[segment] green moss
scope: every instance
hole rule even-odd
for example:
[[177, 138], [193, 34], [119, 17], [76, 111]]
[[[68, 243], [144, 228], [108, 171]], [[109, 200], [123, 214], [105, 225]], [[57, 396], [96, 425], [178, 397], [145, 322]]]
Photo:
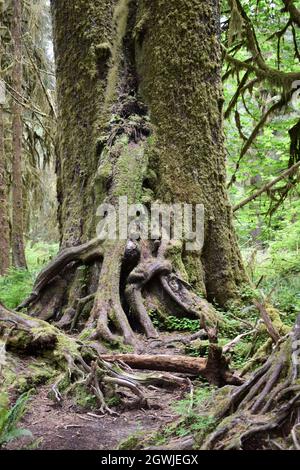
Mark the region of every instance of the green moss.
[[33, 363], [27, 368], [32, 372], [32, 377], [33, 385], [37, 385], [43, 383], [44, 383], [51, 379], [55, 376], [57, 375], [57, 370], [54, 369], [49, 363], [42, 361], [37, 361]]
[[273, 342], [271, 338], [267, 337], [269, 339], [266, 339], [263, 343], [258, 349], [254, 355], [246, 364], [242, 371], [243, 376], [245, 373], [253, 370], [264, 363], [269, 356], [272, 351], [272, 348]]
[[16, 331], [15, 333], [10, 336], [7, 342], [8, 345], [11, 350], [19, 350], [23, 351], [27, 350], [30, 346], [32, 339], [33, 338], [24, 331]]
[[213, 406], [213, 412], [216, 419], [229, 401], [230, 401], [230, 393], [232, 392], [233, 388], [234, 387], [228, 385], [216, 391], [212, 397], [211, 402]]
[[118, 450], [138, 450], [142, 448], [142, 442], [144, 437], [145, 437], [144, 433], [138, 432], [133, 434], [127, 438], [118, 445]]
[[74, 358], [79, 355], [79, 346], [75, 339], [72, 338], [62, 333], [59, 333], [57, 337], [58, 340], [57, 345], [54, 352], [54, 356], [60, 361], [61, 360], [65, 360], [65, 353], [70, 354]]
[[173, 267], [181, 276], [187, 282], [189, 281], [189, 277], [182, 259], [183, 250], [183, 246], [182, 241], [177, 241], [173, 243], [168, 245], [165, 256], [171, 261]]
[[121, 404], [121, 398], [117, 395], [115, 395], [111, 397], [107, 399], [106, 398], [106, 403], [108, 407], [115, 407]]
[[94, 212], [91, 207], [99, 202], [94, 200], [93, 190], [94, 186], [93, 182], [98, 163], [97, 151], [99, 135], [105, 132], [102, 120], [103, 107], [105, 102], [106, 80], [112, 53], [113, 32], [112, 11], [112, 1], [95, 2], [94, 0], [75, 0], [71, 2], [63, 0], [59, 6], [53, 5], [53, 12], [54, 38], [58, 70], [57, 83], [58, 98], [60, 102], [60, 125], [58, 129], [58, 191], [60, 202], [59, 211], [60, 231], [64, 245], [87, 240], [95, 230]]
[[72, 392], [72, 396], [74, 396], [74, 402], [79, 406], [85, 409], [96, 409], [97, 407], [97, 398], [89, 393], [84, 385], [77, 385], [73, 391]]
[[207, 355], [209, 346], [210, 344], [208, 340], [195, 340], [187, 346], [186, 345], [185, 352], [188, 354], [193, 356], [200, 357], [198, 356], [204, 357]]
[[120, 155], [115, 166], [115, 180], [114, 195], [118, 197], [123, 196], [127, 196], [129, 204], [137, 203], [140, 202], [143, 194], [142, 187], [143, 180], [147, 164], [145, 162], [143, 145], [133, 145], [135, 144], [128, 145], [128, 140], [125, 135], [125, 141], [116, 143], [115, 147]]
[[79, 338], [79, 340], [83, 342], [84, 342], [90, 339], [96, 331], [95, 329], [90, 328], [86, 328], [80, 333]]
[[115, 28], [116, 33], [114, 39], [111, 51], [111, 65], [108, 76], [107, 81], [107, 85], [105, 99], [105, 106], [108, 111], [109, 106], [113, 104], [115, 97], [116, 90], [119, 78], [119, 69], [120, 61], [122, 57], [122, 46], [124, 37], [126, 33], [127, 28], [127, 24], [129, 9], [129, 4], [131, 0], [119, 0], [116, 5], [114, 11], [113, 17], [113, 21]]
[[8, 352], [6, 355], [6, 366], [1, 371], [1, 387], [10, 392], [14, 392], [22, 393], [30, 390], [34, 390], [39, 386], [47, 383], [51, 380], [54, 380], [58, 373], [50, 362], [32, 359], [31, 363], [27, 365], [27, 363], [24, 364], [20, 358]]
[[286, 335], [287, 334], [291, 331], [291, 327], [288, 326], [283, 323], [280, 316], [280, 312], [277, 309], [270, 305], [267, 305], [266, 309], [273, 324], [273, 325], [278, 333], [282, 336]]
[[223, 100], [220, 71], [221, 67], [221, 55], [218, 37], [219, 33], [218, 10], [217, 3], [211, 0], [204, 2], [193, 0], [173, 0], [169, 2], [144, 0], [139, 3], [136, 23], [138, 27], [136, 41], [136, 59], [138, 74], [140, 81], [140, 92], [150, 111], [151, 120], [155, 130], [155, 137], [147, 151], [150, 169], [154, 170], [158, 177], [151, 186], [155, 199], [166, 203], [181, 202], [193, 204], [204, 204], [206, 213], [205, 222], [205, 249], [202, 255], [187, 253], [183, 261], [190, 281], [200, 293], [205, 294], [207, 289], [210, 300], [215, 300], [223, 306], [229, 298], [234, 298], [238, 296], [237, 286], [246, 279], [233, 230], [231, 210], [226, 191], [225, 156], [223, 141], [221, 108]]
[[135, 39], [139, 42], [142, 38], [143, 34], [146, 30], [148, 22], [150, 18], [150, 13], [149, 11], [145, 11], [147, 12], [142, 16], [139, 19], [136, 23], [132, 33], [133, 39]]

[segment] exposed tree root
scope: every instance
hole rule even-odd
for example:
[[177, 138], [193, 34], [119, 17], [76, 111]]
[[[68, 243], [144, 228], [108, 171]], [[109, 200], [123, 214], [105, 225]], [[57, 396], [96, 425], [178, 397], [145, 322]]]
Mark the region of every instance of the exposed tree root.
[[299, 445], [300, 407], [300, 373], [299, 369], [300, 359], [300, 315], [295, 327], [287, 339], [279, 341], [271, 356], [263, 366], [255, 372], [247, 382], [232, 391], [222, 404], [218, 408], [216, 418], [220, 423], [217, 428], [204, 444], [204, 449], [233, 449], [270, 448], [292, 448], [297, 449]]
[[198, 339], [204, 340], [208, 339], [208, 335], [206, 331], [201, 329], [201, 330], [196, 333], [189, 335], [179, 336], [175, 336], [169, 339], [164, 339], [162, 340], [158, 339], [154, 339], [151, 344], [151, 345], [153, 349], [162, 345], [163, 344], [166, 346], [171, 344], [174, 343], [181, 343], [186, 346], [190, 344], [192, 342]]
[[117, 335], [112, 332], [109, 326], [109, 321], [111, 321], [117, 331], [123, 338], [126, 344], [136, 345], [136, 338], [121, 304], [120, 291], [120, 282], [122, 263], [126, 247], [126, 242], [118, 242], [110, 246], [109, 256], [105, 256], [103, 263], [98, 287], [93, 307], [87, 327], [92, 329], [96, 328], [94, 335], [94, 339], [102, 339], [111, 342], [115, 342], [119, 340]]
[[136, 374], [126, 364], [119, 362], [111, 364], [100, 357], [90, 344], [85, 344], [67, 336], [55, 327], [37, 319], [32, 319], [25, 315], [15, 313], [7, 309], [0, 304], [0, 335], [6, 338], [6, 348], [19, 352], [28, 353], [38, 356], [51, 358], [52, 363], [58, 368], [58, 378], [51, 387], [54, 399], [59, 403], [63, 398], [63, 394], [76, 391], [76, 387], [84, 387], [89, 393], [97, 398], [100, 412], [112, 412], [106, 404], [106, 393], [108, 389], [116, 395], [124, 389], [128, 389], [135, 400], [135, 404], [144, 407], [148, 407], [147, 394], [147, 387], [151, 386], [160, 387], [180, 387], [189, 388], [190, 380], [167, 373], [150, 373]]
[[41, 272], [37, 278], [31, 294], [17, 309], [18, 310], [29, 307], [41, 294], [43, 290], [67, 265], [73, 262], [78, 261], [85, 263], [93, 259], [101, 257], [103, 255], [101, 247], [101, 240], [96, 238], [91, 241], [77, 247], [72, 247], [62, 250], [58, 256], [44, 269]]
[[[213, 307], [205, 300], [195, 295], [188, 284], [182, 280], [180, 274], [173, 270], [172, 262], [165, 257], [169, 255], [166, 242], [151, 243], [143, 241], [139, 242], [127, 241], [103, 242], [99, 239], [95, 239], [81, 246], [65, 249], [41, 272], [36, 281], [31, 295], [19, 306], [18, 310], [27, 308], [29, 314], [45, 320], [55, 319], [58, 327], [73, 330], [78, 326], [85, 306], [89, 304], [90, 312], [89, 317], [84, 326], [90, 339], [114, 343], [123, 342], [132, 346], [139, 352], [140, 348], [135, 333], [136, 327], [140, 328], [148, 338], [157, 338], [158, 334], [153, 324], [145, 305], [144, 292], [150, 293], [154, 282], [162, 293], [166, 310], [173, 306], [180, 314], [214, 323], [219, 318]], [[66, 279], [60, 279], [61, 294], [57, 300], [55, 294], [55, 281], [59, 276], [64, 277], [64, 270], [69, 268], [76, 273], [80, 265], [89, 264], [102, 261], [98, 282], [98, 286], [82, 295], [80, 288], [71, 293], [77, 297], [70, 302], [65, 300], [65, 305], [62, 300], [66, 289]], [[122, 285], [121, 279], [123, 270], [134, 263]], [[124, 308], [125, 298], [127, 307]]]

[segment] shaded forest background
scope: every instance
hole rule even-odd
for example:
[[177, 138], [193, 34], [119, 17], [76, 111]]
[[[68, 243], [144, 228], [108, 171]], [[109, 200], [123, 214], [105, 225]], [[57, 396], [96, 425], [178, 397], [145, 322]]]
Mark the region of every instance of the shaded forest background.
[[[222, 32], [224, 107], [224, 127], [227, 156], [228, 189], [234, 210], [234, 223], [245, 264], [254, 288], [240, 294], [246, 298], [252, 298], [254, 289], [267, 303], [271, 303], [281, 312], [284, 325], [293, 326], [300, 311], [300, 187], [299, 183], [300, 141], [300, 82], [298, 78], [300, 55], [299, 17], [290, 5], [300, 8], [300, 2], [257, 0], [244, 1], [231, 0], [222, 2]], [[59, 251], [59, 233], [57, 219], [56, 180], [56, 117], [55, 68], [52, 43], [50, 9], [48, 1], [24, 1], [22, 17], [22, 89], [18, 91], [15, 78], [15, 50], [13, 46], [11, 21], [13, 13], [11, 3], [4, 0], [0, 4], [1, 12], [0, 78], [5, 95], [1, 107], [0, 159], [2, 163], [0, 185], [5, 192], [8, 205], [6, 224], [0, 227], [0, 234], [5, 233], [9, 246], [4, 263], [4, 250], [0, 254], [0, 302], [10, 309], [16, 308], [30, 293], [37, 274]], [[220, 332], [220, 344], [225, 345], [244, 332], [245, 323], [249, 331], [232, 351], [232, 366], [241, 369], [266, 340], [250, 328], [259, 321], [259, 313], [256, 308], [232, 306], [225, 312], [219, 307], [225, 319]], [[16, 204], [15, 186], [17, 179], [13, 129], [13, 119], [19, 111], [22, 119], [22, 153], [19, 163], [22, 204]], [[162, 324], [160, 319], [154, 319], [158, 326], [167, 331], [198, 331], [199, 321], [171, 316]], [[18, 235], [22, 237], [26, 262], [23, 267], [16, 263], [14, 240], [16, 210], [23, 223]], [[192, 356], [199, 353], [199, 344], [196, 349], [191, 348], [186, 352]], [[198, 392], [197, 398], [201, 402], [209, 391]], [[184, 415], [187, 402], [179, 404], [179, 412]], [[207, 344], [201, 344], [201, 352], [207, 351]], [[288, 170], [286, 177], [279, 179]]]

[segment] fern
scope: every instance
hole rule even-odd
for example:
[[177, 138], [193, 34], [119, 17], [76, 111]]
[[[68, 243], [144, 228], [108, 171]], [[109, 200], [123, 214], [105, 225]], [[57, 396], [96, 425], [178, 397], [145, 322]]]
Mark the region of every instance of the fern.
[[25, 436], [32, 437], [31, 432], [25, 429], [21, 429], [17, 427], [19, 422], [25, 414], [28, 402], [29, 401], [31, 392], [26, 393], [21, 395], [16, 402], [15, 405], [9, 408], [8, 398], [6, 393], [1, 393], [0, 396], [0, 448], [4, 445], [14, 440]]

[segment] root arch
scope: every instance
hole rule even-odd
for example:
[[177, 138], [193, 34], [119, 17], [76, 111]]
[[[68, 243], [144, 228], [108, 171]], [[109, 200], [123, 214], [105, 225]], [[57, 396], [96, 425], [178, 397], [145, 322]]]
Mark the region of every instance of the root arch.
[[[58, 326], [68, 330], [74, 330], [77, 326], [85, 306], [89, 306], [89, 312], [83, 326], [85, 337], [89, 336], [91, 340], [98, 340], [111, 343], [122, 342], [138, 349], [138, 343], [136, 331], [140, 330], [148, 338], [158, 338], [158, 333], [147, 310], [147, 304], [150, 298], [156, 295], [152, 287], [154, 283], [161, 294], [159, 298], [165, 300], [165, 310], [170, 310], [170, 305], [174, 306], [181, 314], [214, 324], [218, 318], [216, 311], [207, 301], [195, 295], [191, 288], [173, 268], [172, 261], [165, 257], [165, 250], [157, 250], [157, 244], [146, 241], [110, 241], [103, 242], [98, 238], [75, 248], [66, 248], [40, 273], [34, 285], [32, 294], [18, 307], [18, 311], [26, 309], [29, 314], [33, 311], [35, 316], [39, 317], [39, 306], [42, 313], [40, 318], [52, 321]], [[63, 276], [66, 268], [74, 269], [75, 274], [79, 266], [90, 266], [101, 261], [101, 267], [98, 280], [94, 282], [94, 290], [86, 292], [82, 295], [80, 290], [71, 294], [79, 295], [70, 306], [60, 305], [61, 314], [56, 319], [53, 307], [53, 295], [50, 299], [45, 296], [50, 286], [59, 276]], [[126, 275], [125, 282], [121, 282], [123, 269], [131, 263], [135, 260], [130, 271]], [[48, 305], [42, 304], [45, 298]]]

